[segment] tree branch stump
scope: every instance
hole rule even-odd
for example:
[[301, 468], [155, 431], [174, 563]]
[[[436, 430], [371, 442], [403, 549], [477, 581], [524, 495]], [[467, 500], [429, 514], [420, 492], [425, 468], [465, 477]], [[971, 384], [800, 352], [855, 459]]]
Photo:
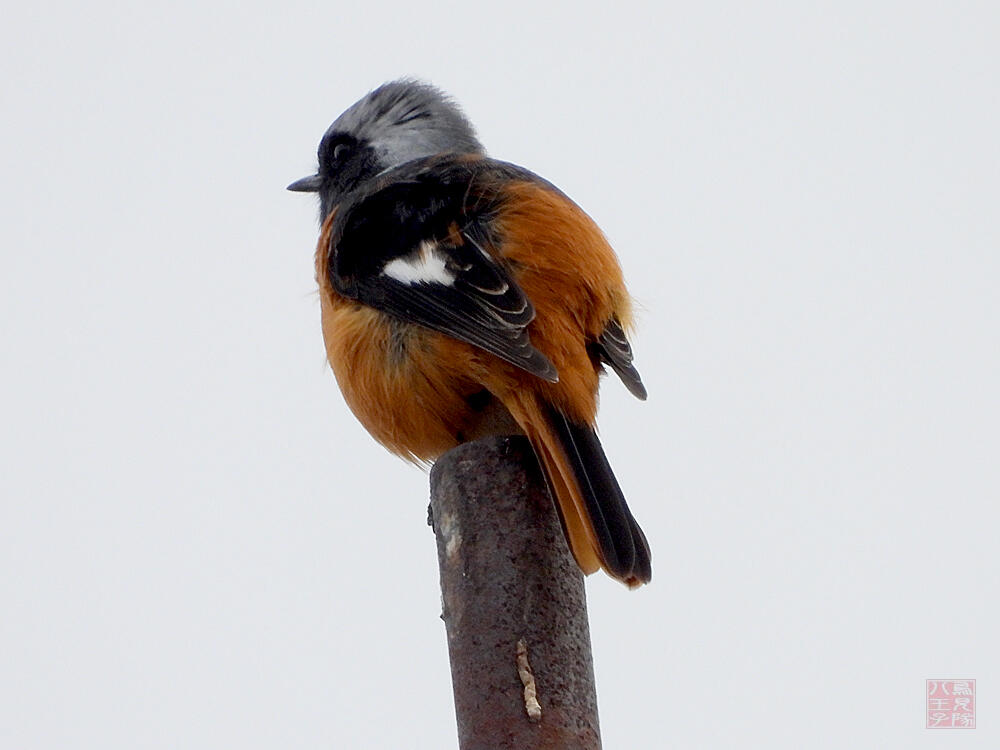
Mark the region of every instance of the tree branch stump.
[[460, 750], [600, 749], [600, 739], [586, 601], [583, 577], [568, 548], [559, 519], [528, 441], [522, 437], [495, 437], [461, 445], [438, 459], [431, 472], [431, 523], [436, 533], [441, 580], [443, 619], [447, 628]]

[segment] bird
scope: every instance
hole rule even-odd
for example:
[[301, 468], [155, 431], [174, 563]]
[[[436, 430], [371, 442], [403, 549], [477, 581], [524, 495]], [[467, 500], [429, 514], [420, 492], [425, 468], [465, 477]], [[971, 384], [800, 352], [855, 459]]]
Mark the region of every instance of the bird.
[[326, 355], [349, 408], [375, 440], [394, 453], [417, 463], [429, 463], [459, 444], [490, 435], [524, 434], [529, 440], [556, 505], [571, 552], [585, 575], [602, 569], [632, 589], [651, 581], [651, 557], [648, 541], [629, 508], [596, 432], [599, 377], [608, 366], [641, 401], [647, 396], [626, 334], [632, 327], [632, 304], [617, 257], [595, 221], [557, 187], [525, 168], [488, 156], [467, 116], [450, 96], [429, 83], [403, 78], [376, 87], [343, 112], [325, 131], [318, 148], [318, 171], [291, 184], [287, 190], [318, 194], [320, 229], [315, 261]]

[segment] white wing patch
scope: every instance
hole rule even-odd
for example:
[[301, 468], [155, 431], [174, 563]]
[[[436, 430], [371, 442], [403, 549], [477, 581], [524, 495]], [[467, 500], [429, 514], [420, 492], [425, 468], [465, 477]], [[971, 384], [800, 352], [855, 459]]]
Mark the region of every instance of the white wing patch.
[[447, 257], [439, 251], [436, 243], [426, 240], [421, 242], [416, 251], [404, 256], [398, 257], [385, 264], [382, 271], [384, 275], [402, 283], [410, 285], [415, 285], [423, 283], [435, 283], [450, 286], [455, 282], [456, 275], [446, 267]]

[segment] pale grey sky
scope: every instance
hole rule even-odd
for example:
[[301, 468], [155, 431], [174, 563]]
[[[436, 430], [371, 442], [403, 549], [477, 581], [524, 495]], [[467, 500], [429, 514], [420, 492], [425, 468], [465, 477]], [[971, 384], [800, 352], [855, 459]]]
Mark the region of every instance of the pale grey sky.
[[606, 449], [654, 550], [655, 582], [635, 594], [599, 575], [588, 580], [602, 727], [606, 748], [938, 748], [943, 739], [923, 727], [925, 678], [977, 678], [980, 727], [952, 740], [974, 749], [998, 746], [998, 578], [1000, 189], [999, 17], [996, 3], [450, 3], [124, 4], [103, 2], [12, 5], [0, 29], [3, 258], [0, 537], [0, 748], [443, 748], [456, 742], [433, 537], [426, 525], [426, 476], [375, 446], [346, 409], [324, 360], [314, 286], [315, 204], [283, 187], [313, 168], [316, 143], [334, 116], [379, 82], [406, 74], [435, 82], [460, 100], [492, 155], [525, 165], [559, 185], [598, 220], [616, 247], [642, 312], [634, 350], [651, 398], [641, 404], [608, 379], [599, 422]]

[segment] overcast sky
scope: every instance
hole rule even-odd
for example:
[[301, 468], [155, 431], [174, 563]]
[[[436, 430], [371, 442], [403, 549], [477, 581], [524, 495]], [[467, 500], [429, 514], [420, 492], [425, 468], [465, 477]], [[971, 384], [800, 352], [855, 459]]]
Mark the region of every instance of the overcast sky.
[[[599, 425], [609, 457], [654, 549], [654, 583], [635, 593], [598, 574], [587, 579], [602, 728], [606, 748], [939, 748], [948, 732], [966, 749], [1000, 745], [998, 562], [1000, 194], [1000, 24], [996, 2], [664, 3], [284, 3], [98, 3], [7, 3], [0, 32], [2, 466], [0, 491], [0, 748], [447, 748], [457, 744], [433, 537], [426, 525], [427, 475], [382, 451], [352, 418], [324, 361], [312, 262], [317, 231], [314, 200], [283, 187], [314, 169], [316, 143], [332, 119], [376, 84], [405, 74], [435, 82], [460, 100], [492, 155], [527, 166], [557, 184], [593, 215], [614, 243], [642, 312], [633, 347], [651, 398], [640, 404], [616, 380], [605, 381]], [[924, 729], [925, 679], [977, 678], [981, 703], [977, 730]]]

